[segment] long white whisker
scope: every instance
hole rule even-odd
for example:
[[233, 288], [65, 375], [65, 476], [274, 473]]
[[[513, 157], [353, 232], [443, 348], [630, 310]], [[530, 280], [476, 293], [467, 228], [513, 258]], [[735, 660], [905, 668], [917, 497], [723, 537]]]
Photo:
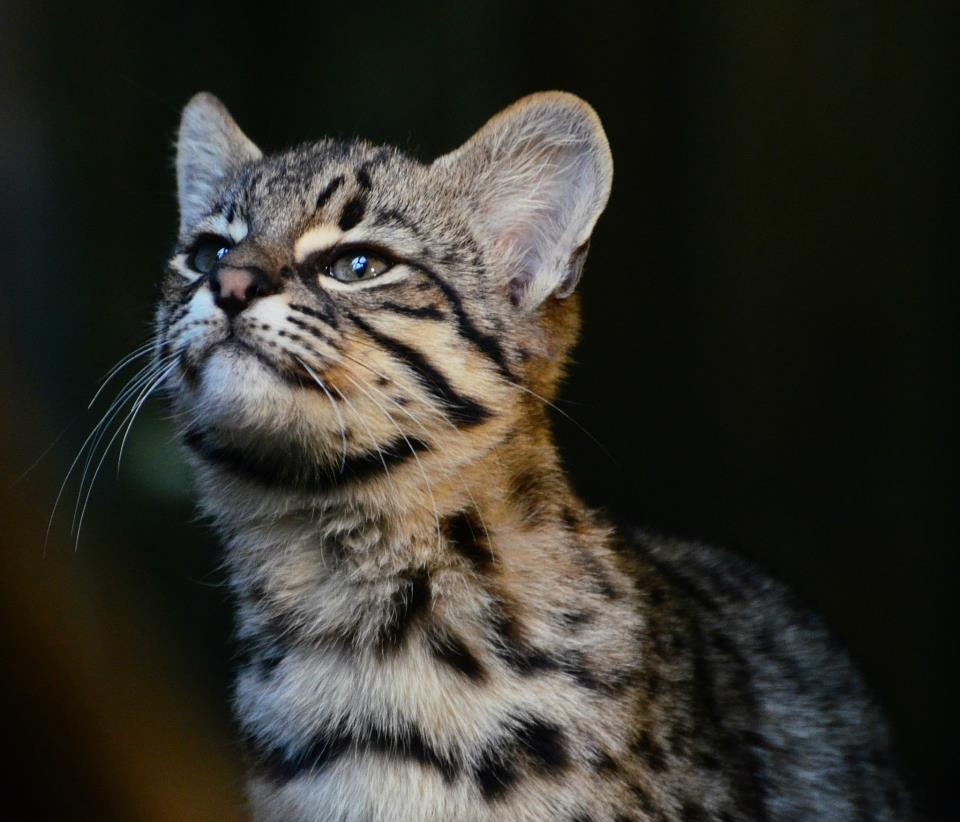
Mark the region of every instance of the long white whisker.
[[618, 464], [617, 460], [605, 446], [594, 435], [575, 419], [555, 404], [528, 388], [518, 383], [508, 380], [504, 380], [510, 385], [529, 394], [547, 405], [565, 418], [574, 425], [601, 449], [604, 454], [616, 464]]
[[109, 423], [121, 412], [124, 405], [154, 377], [165, 364], [151, 362], [135, 374], [128, 382], [120, 393], [113, 401], [92, 431], [91, 436], [96, 435], [89, 447], [83, 469], [76, 503], [74, 509], [70, 533], [74, 531], [85, 484], [86, 479], [99, 447], [108, 429]]
[[371, 428], [367, 424], [365, 419], [349, 399], [346, 394], [335, 387], [332, 388], [344, 402], [357, 418], [360, 424], [370, 437], [374, 447], [377, 452], [384, 469], [386, 476], [390, 475], [389, 469], [382, 450], [380, 447], [376, 437], [373, 433]]
[[149, 353], [155, 345], [155, 340], [150, 340], [137, 348], [132, 352], [120, 360], [107, 374], [94, 394], [87, 407], [89, 410], [93, 406], [99, 396], [114, 377], [118, 373], [131, 362]]
[[131, 431], [137, 415], [150, 395], [165, 379], [173, 369], [176, 363], [171, 363], [157, 381], [148, 389], [143, 392], [134, 405], [130, 415], [130, 419], [120, 444], [117, 463], [117, 475], [119, 476], [123, 453], [125, 445]]
[[[49, 518], [44, 540], [44, 554], [48, 543], [54, 518], [67, 485], [72, 474], [80, 460], [83, 456], [88, 446], [97, 435], [104, 422], [104, 417], [87, 436], [70, 465], [60, 486]], [[131, 389], [128, 382], [128, 387], [124, 389], [125, 392]], [[138, 377], [133, 377], [130, 382], [136, 381]]]
[[138, 398], [133, 408], [119, 425], [104, 449], [88, 485], [86, 494], [77, 524], [75, 543], [75, 550], [78, 550], [83, 521], [97, 477], [112, 445], [123, 429], [125, 424], [136, 412], [150, 394], [168, 375], [178, 364], [174, 362], [168, 365], [164, 371], [160, 374]]

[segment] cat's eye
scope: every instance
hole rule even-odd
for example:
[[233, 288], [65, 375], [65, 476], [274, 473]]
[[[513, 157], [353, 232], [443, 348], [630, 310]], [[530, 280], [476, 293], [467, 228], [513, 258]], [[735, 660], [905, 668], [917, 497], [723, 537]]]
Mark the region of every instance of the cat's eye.
[[192, 269], [202, 274], [210, 273], [218, 261], [229, 252], [231, 246], [230, 242], [221, 237], [210, 235], [204, 235], [195, 242], [189, 255], [187, 263]]
[[383, 273], [391, 267], [390, 263], [382, 257], [369, 251], [353, 249], [334, 259], [327, 269], [327, 273], [334, 278], [342, 282], [352, 282], [370, 279]]

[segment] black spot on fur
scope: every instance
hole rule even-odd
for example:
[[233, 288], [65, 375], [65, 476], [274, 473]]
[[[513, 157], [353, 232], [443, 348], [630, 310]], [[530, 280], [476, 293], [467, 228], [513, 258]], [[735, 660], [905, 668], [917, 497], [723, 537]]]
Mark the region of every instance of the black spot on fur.
[[551, 507], [551, 496], [544, 483], [544, 478], [541, 472], [531, 468], [520, 471], [511, 478], [510, 487], [510, 498], [518, 505], [520, 515], [526, 523], [532, 526], [536, 526], [542, 523], [549, 512]]
[[357, 196], [351, 199], [346, 203], [340, 217], [338, 224], [341, 230], [346, 231], [351, 229], [361, 222], [365, 214], [366, 204], [365, 198]]
[[556, 726], [539, 717], [528, 716], [522, 718], [510, 731], [508, 735], [483, 752], [474, 771], [474, 777], [485, 800], [492, 801], [502, 797], [522, 776], [521, 765], [525, 762], [531, 769], [540, 774], [557, 775], [569, 765], [569, 757], [563, 732]]
[[601, 750], [596, 750], [591, 760], [591, 764], [594, 770], [598, 773], [617, 773], [619, 770], [619, 765], [607, 751]]
[[487, 751], [477, 764], [474, 773], [474, 777], [484, 799], [489, 802], [496, 800], [509, 790], [517, 780], [517, 774], [514, 764], [504, 759], [499, 751]]
[[494, 653], [516, 672], [526, 677], [538, 672], [556, 670], [561, 666], [551, 655], [530, 645], [523, 636], [522, 628], [516, 618], [505, 605], [501, 604], [491, 615], [491, 625], [495, 636]]
[[430, 636], [430, 647], [435, 658], [472, 681], [477, 682], [483, 681], [486, 677], [486, 669], [461, 639], [445, 631], [435, 631]]
[[487, 536], [482, 524], [472, 511], [466, 510], [447, 518], [443, 522], [443, 531], [447, 538], [449, 546], [463, 557], [477, 570], [485, 573], [491, 570], [495, 563], [495, 558], [487, 540]]
[[392, 615], [381, 628], [379, 636], [379, 644], [385, 652], [394, 652], [402, 648], [406, 641], [412, 626], [429, 607], [431, 599], [431, 585], [429, 575], [425, 569], [418, 569], [400, 583], [392, 598]]
[[570, 764], [564, 734], [560, 728], [540, 718], [534, 717], [529, 719], [518, 730], [516, 734], [520, 749], [527, 753], [537, 769], [545, 773], [556, 773]]
[[661, 772], [667, 769], [667, 763], [664, 750], [648, 731], [642, 731], [631, 744], [631, 750], [644, 760], [649, 768], [656, 772]]

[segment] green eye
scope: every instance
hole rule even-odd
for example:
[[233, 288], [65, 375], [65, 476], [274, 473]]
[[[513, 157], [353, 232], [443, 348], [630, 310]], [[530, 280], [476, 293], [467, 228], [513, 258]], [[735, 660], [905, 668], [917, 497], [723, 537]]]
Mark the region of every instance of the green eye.
[[384, 258], [364, 250], [353, 250], [335, 259], [328, 269], [329, 275], [342, 282], [351, 282], [370, 279], [383, 273], [390, 268], [390, 264]]
[[188, 258], [187, 263], [190, 267], [201, 274], [206, 274], [210, 273], [218, 261], [229, 252], [231, 246], [230, 242], [220, 237], [211, 235], [204, 235], [197, 240]]

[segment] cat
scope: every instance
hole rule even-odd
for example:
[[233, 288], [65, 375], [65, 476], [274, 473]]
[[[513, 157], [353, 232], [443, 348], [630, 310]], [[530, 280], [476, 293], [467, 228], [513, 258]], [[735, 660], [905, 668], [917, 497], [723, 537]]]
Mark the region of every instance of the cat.
[[911, 806], [893, 765], [883, 721], [842, 650], [785, 588], [723, 550], [615, 529], [573, 496], [553, 445], [548, 412], [579, 330], [578, 285], [594, 225], [605, 207], [612, 183], [612, 154], [596, 112], [573, 94], [550, 92], [527, 96], [495, 116], [461, 147], [427, 164], [367, 142], [324, 140], [265, 157], [212, 94], [197, 94], [183, 110], [177, 143], [179, 234], [156, 315], [157, 359], [197, 481], [201, 505], [223, 542], [237, 615], [238, 666], [233, 705], [249, 764], [248, 799], [259, 820], [594, 820], [904, 820]]

